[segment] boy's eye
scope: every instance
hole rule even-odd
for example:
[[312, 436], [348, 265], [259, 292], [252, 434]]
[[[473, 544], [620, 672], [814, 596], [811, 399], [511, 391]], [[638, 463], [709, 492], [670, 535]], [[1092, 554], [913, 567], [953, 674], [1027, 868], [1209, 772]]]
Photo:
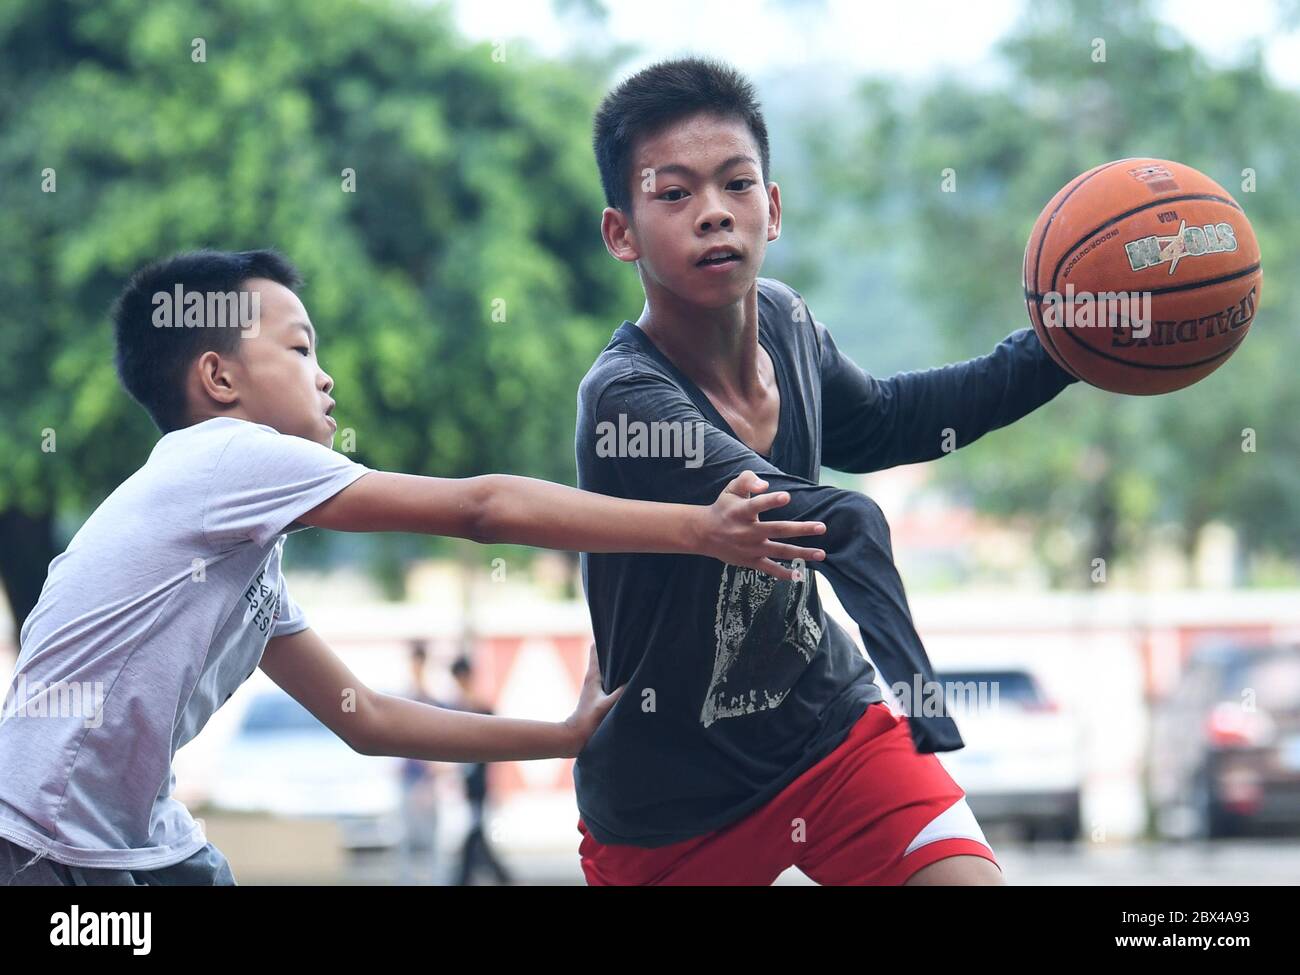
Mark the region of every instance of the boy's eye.
[[[671, 189], [660, 195], [660, 199], [670, 202], [675, 202], [685, 197], [685, 191], [678, 189]], [[676, 193], [676, 197], [672, 195]]]
[[303, 346], [298, 347], [294, 347], [294, 350], [301, 352], [305, 356], [309, 355], [310, 351], [309, 347]]
[[[745, 190], [756, 184], [756, 181], [749, 178], [739, 178], [730, 182], [729, 187], [740, 190]], [[740, 186], [736, 184], [745, 184]]]

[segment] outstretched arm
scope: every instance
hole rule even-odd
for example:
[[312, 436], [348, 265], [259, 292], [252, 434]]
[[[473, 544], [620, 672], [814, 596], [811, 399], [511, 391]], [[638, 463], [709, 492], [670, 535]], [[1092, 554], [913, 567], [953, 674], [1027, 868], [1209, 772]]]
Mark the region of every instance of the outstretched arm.
[[796, 546], [775, 540], [819, 535], [824, 525], [759, 519], [759, 515], [787, 503], [780, 491], [750, 498], [768, 486], [752, 474], [735, 478], [699, 504], [660, 504], [605, 496], [530, 478], [496, 474], [462, 479], [435, 478], [371, 470], [318, 443], [250, 423], [239, 423], [219, 455], [196, 529], [214, 548], [249, 540], [264, 546], [286, 532], [309, 525], [351, 532], [399, 531], [454, 536], [485, 542], [526, 544], [571, 551], [668, 553], [708, 556], [787, 579], [790, 572], [775, 559], [819, 560], [825, 555], [819, 548]]
[[362, 683], [311, 628], [269, 640], [260, 665], [269, 677], [358, 753], [449, 762], [483, 762], [576, 756], [624, 689], [604, 695], [593, 644], [587, 673], [575, 712], [562, 723], [491, 716], [438, 707], [374, 691]]
[[928, 370], [903, 372], [882, 381], [869, 375], [838, 350], [828, 330], [808, 313], [820, 347], [822, 386], [822, 458], [825, 465], [842, 471], [862, 473], [935, 459], [1019, 419], [1055, 397], [1066, 386], [1078, 381], [1054, 362], [1030, 327], [1014, 332], [984, 356]]
[[824, 558], [822, 549], [784, 544], [773, 539], [818, 535], [825, 527], [809, 521], [759, 521], [759, 514], [782, 506], [789, 500], [781, 491], [750, 498], [750, 494], [765, 491], [768, 485], [749, 471], [737, 471], [710, 505], [670, 504], [614, 498], [531, 478], [497, 474], [461, 479], [436, 478], [376, 471], [368, 473], [298, 519], [303, 524], [344, 531], [368, 532], [399, 531], [461, 537], [484, 543], [515, 543], [555, 549], [591, 552], [636, 552], [704, 555], [787, 579], [791, 571], [772, 560], [798, 558], [811, 562]]

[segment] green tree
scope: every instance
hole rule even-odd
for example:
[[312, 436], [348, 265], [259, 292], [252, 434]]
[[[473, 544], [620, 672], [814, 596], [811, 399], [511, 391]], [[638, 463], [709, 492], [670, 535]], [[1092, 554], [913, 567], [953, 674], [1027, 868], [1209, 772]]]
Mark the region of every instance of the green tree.
[[[861, 255], [892, 261], [911, 309], [882, 325], [891, 335], [937, 326], [945, 361], [983, 354], [1011, 330], [1028, 325], [1019, 282], [1025, 242], [1042, 205], [1070, 178], [1099, 163], [1128, 156], [1170, 157], [1208, 173], [1238, 198], [1260, 239], [1264, 270], [1263, 301], [1248, 339], [1219, 371], [1190, 388], [1160, 397], [1128, 397], [1074, 385], [1048, 407], [939, 465], [941, 477], [988, 513], [1031, 513], [1041, 526], [1042, 557], [1061, 581], [1086, 582], [1092, 558], [1121, 559], [1142, 543], [1157, 525], [1179, 525], [1189, 551], [1205, 523], [1218, 518], [1236, 527], [1248, 550], [1300, 554], [1300, 499], [1293, 487], [1300, 461], [1300, 387], [1286, 374], [1300, 347], [1300, 321], [1291, 315], [1300, 247], [1300, 162], [1292, 143], [1300, 125], [1300, 97], [1270, 80], [1257, 49], [1237, 65], [1219, 68], [1157, 21], [1146, 3], [1051, 0], [1029, 5], [1025, 19], [1000, 46], [1006, 78], [980, 87], [947, 75], [913, 88], [874, 78], [863, 83], [851, 112], [837, 112], [838, 126], [809, 128], [817, 170], [843, 231], [823, 246], [834, 247], [851, 234]], [[1081, 552], [1061, 552], [1046, 542], [1059, 525], [1086, 539]], [[956, 174], [957, 192], [942, 192], [940, 179], [948, 168]], [[1255, 171], [1255, 192], [1242, 192], [1244, 169]], [[1256, 451], [1242, 450], [1246, 428], [1255, 431]], [[1105, 61], [1094, 60], [1097, 37], [1105, 41]], [[912, 359], [907, 369], [934, 364]]]
[[[455, 34], [445, 9], [343, 0], [231, 1], [210, 5], [179, 0], [19, 1], [0, 11], [0, 308], [0, 574], [19, 623], [34, 603], [62, 532], [144, 461], [158, 434], [114, 380], [107, 307], [129, 273], [144, 261], [188, 247], [278, 247], [299, 264], [308, 280], [303, 297], [320, 333], [322, 362], [335, 377], [340, 432], [354, 431], [356, 457], [373, 466], [453, 477], [500, 470], [571, 481], [576, 385], [622, 313], [637, 303], [636, 282], [605, 257], [594, 225], [602, 203], [589, 148], [589, 116], [601, 88], [598, 64], [546, 64], [515, 49], [468, 43]], [[52, 169], [56, 192], [42, 183]]]

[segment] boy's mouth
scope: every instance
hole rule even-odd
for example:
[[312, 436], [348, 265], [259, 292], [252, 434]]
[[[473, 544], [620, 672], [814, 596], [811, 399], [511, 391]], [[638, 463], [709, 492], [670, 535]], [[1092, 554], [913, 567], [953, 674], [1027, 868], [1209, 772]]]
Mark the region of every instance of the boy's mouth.
[[743, 260], [739, 251], [733, 248], [723, 247], [714, 247], [706, 251], [696, 262], [696, 267], [719, 267], [739, 263]]

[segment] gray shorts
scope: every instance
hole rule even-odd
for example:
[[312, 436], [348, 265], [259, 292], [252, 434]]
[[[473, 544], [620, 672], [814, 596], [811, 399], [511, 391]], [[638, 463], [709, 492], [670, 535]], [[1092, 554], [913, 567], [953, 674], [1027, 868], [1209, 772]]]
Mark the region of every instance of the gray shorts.
[[0, 886], [101, 886], [124, 885], [236, 885], [234, 875], [224, 855], [211, 842], [180, 863], [153, 870], [126, 870], [76, 867], [59, 863], [0, 837]]

